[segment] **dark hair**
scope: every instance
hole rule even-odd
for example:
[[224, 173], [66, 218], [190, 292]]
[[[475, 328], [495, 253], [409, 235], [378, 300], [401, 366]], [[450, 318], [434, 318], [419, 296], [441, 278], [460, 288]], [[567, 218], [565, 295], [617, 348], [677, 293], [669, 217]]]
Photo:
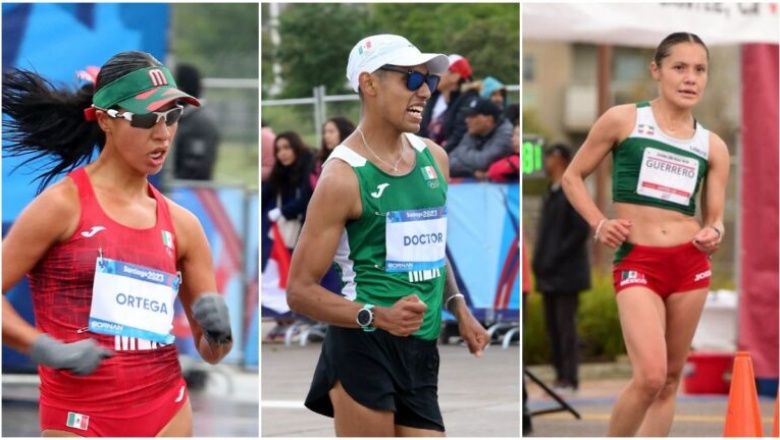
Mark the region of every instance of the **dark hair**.
[[193, 65], [183, 63], [176, 66], [175, 73], [175, 79], [177, 84], [177, 88], [182, 91], [197, 98], [201, 97], [201, 76], [199, 70]]
[[513, 126], [517, 126], [519, 124], [520, 114], [520, 107], [518, 103], [514, 103], [509, 105], [508, 105], [504, 113], [505, 118], [511, 122]]
[[[301, 183], [302, 179], [307, 179], [311, 168], [312, 155], [311, 150], [303, 141], [297, 133], [292, 131], [287, 131], [277, 135], [274, 141], [274, 151], [275, 163], [270, 175], [269, 180], [275, 194], [280, 194], [283, 196], [292, 196]], [[277, 151], [277, 144], [280, 139], [287, 140], [295, 155], [295, 160], [291, 165], [287, 166], [282, 165], [276, 157]]]
[[709, 52], [707, 47], [703, 41], [696, 35], [692, 33], [682, 32], [676, 32], [678, 33], [673, 33], [664, 38], [657, 48], [654, 57], [654, 61], [656, 65], [660, 67], [662, 60], [670, 55], [672, 47], [681, 43], [693, 43], [701, 45], [705, 50], [707, 54], [707, 58], [709, 59]]
[[50, 159], [41, 169], [52, 167], [47, 171], [42, 171], [34, 180], [40, 180], [38, 192], [42, 191], [56, 175], [64, 171], [70, 171], [88, 162], [96, 145], [101, 151], [105, 143], [105, 135], [96, 121], [86, 121], [83, 110], [91, 106], [94, 92], [124, 75], [143, 68], [162, 64], [152, 56], [144, 52], [133, 51], [119, 53], [105, 63], [97, 76], [95, 87], [83, 87], [72, 90], [56, 87], [36, 72], [15, 68], [5, 71], [2, 78], [2, 112], [11, 118], [3, 121], [3, 136], [7, 144], [4, 148], [11, 156], [29, 156], [23, 164], [44, 158]]
[[[355, 125], [349, 119], [339, 116], [328, 119], [322, 126], [323, 131], [326, 124], [332, 122], [336, 127], [339, 134], [339, 142], [343, 142], [355, 129]], [[332, 150], [326, 147], [324, 136], [323, 135], [320, 149], [317, 156], [321, 164], [324, 163], [332, 152]]]
[[544, 153], [544, 157], [555, 155], [559, 156], [563, 158], [567, 164], [571, 162], [572, 156], [572, 152], [569, 146], [565, 144], [561, 143], [557, 143], [550, 146], [546, 149]]

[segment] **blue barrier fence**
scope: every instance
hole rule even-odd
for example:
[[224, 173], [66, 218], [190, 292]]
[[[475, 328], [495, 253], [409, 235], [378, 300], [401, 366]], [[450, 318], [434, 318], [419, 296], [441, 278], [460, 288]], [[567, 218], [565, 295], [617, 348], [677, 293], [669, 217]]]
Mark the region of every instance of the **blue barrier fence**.
[[[482, 321], [488, 323], [507, 321], [519, 321], [520, 296], [519, 255], [519, 184], [503, 184], [467, 181], [451, 183], [448, 192], [448, 226], [447, 253], [454, 268], [459, 286], [475, 316]], [[274, 317], [288, 313], [283, 290], [273, 284], [277, 281], [274, 264], [268, 265], [268, 253], [263, 251], [263, 267], [269, 270], [264, 273], [262, 303], [263, 317]], [[270, 242], [264, 234], [264, 248], [270, 248]], [[453, 319], [446, 312], [445, 319]]]

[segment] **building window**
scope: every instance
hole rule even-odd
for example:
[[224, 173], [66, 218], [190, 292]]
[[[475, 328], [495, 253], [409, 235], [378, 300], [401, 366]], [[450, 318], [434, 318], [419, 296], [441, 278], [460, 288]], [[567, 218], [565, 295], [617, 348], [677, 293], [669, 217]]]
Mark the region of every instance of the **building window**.
[[536, 68], [535, 65], [535, 58], [531, 56], [523, 56], [523, 82], [530, 82], [534, 81]]

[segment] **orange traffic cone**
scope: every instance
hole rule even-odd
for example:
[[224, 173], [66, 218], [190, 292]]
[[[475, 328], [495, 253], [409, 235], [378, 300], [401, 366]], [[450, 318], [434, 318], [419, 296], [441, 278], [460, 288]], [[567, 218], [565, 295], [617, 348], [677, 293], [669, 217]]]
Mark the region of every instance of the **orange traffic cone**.
[[724, 432], [724, 437], [763, 437], [761, 416], [751, 358], [749, 352], [737, 352], [734, 362]]

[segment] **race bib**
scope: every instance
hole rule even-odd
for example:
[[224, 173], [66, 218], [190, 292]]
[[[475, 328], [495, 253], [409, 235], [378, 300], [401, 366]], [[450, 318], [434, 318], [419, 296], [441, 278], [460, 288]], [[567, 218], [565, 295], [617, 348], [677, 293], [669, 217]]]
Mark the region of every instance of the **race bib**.
[[695, 190], [699, 171], [699, 160], [649, 147], [644, 150], [637, 188], [637, 194], [677, 204], [688, 206]]
[[386, 214], [386, 272], [432, 271], [445, 266], [446, 226], [447, 228], [446, 207], [403, 211], [394, 211]]
[[89, 330], [96, 333], [138, 338], [168, 344], [174, 342], [174, 336], [170, 334], [173, 327], [174, 303], [181, 280], [179, 275], [105, 258], [99, 257], [96, 263], [92, 302], [89, 320]]

